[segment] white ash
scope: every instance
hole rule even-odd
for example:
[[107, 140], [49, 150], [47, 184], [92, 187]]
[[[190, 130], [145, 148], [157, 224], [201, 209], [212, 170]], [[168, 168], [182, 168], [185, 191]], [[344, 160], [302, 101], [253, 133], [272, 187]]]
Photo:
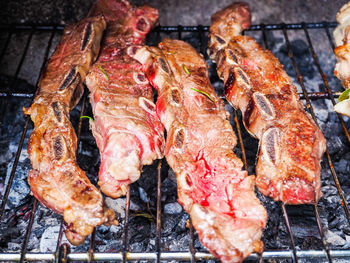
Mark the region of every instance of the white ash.
[[[110, 208], [112, 209], [119, 214], [121, 218], [124, 218], [125, 216], [125, 212], [126, 198], [124, 197], [115, 199], [109, 198], [111, 197], [106, 197], [105, 200], [106, 205]], [[140, 210], [140, 207], [131, 200], [130, 203], [130, 210], [134, 210], [136, 211]]]
[[347, 241], [345, 240], [341, 237], [335, 233], [329, 230], [325, 233], [326, 242], [332, 244], [336, 246], [342, 246], [346, 245]]
[[[41, 237], [40, 242], [40, 252], [44, 252], [42, 253], [49, 252], [55, 252], [57, 244], [57, 240], [59, 235], [60, 226], [58, 225], [54, 225], [56, 226], [48, 227], [47, 227]], [[68, 241], [65, 236], [63, 236], [62, 241], [64, 243], [68, 242]]]

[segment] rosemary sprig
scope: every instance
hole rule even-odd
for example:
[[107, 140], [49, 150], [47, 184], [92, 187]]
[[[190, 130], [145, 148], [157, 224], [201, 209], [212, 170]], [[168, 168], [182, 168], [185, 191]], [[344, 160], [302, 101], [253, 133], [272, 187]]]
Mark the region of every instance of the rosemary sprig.
[[206, 96], [213, 102], [214, 102], [214, 100], [207, 92], [193, 88], [190, 88], [190, 89], [200, 93]]
[[350, 92], [350, 88], [346, 90], [342, 93], [341, 94], [338, 99], [339, 103], [340, 102], [349, 98]]
[[137, 211], [136, 211], [132, 214], [130, 215], [132, 216], [139, 217], [143, 217], [147, 219], [152, 222], [154, 221], [154, 218], [151, 214], [139, 212]]
[[102, 71], [105, 76], [108, 81], [109, 79], [109, 78], [106, 71], [101, 67], [103, 66], [97, 65], [100, 70]]
[[80, 119], [87, 118], [91, 120], [91, 121], [95, 121], [94, 120], [92, 117], [88, 116], [81, 116]]
[[191, 74], [187, 67], [184, 65], [183, 64], [183, 68], [186, 74], [189, 75]]

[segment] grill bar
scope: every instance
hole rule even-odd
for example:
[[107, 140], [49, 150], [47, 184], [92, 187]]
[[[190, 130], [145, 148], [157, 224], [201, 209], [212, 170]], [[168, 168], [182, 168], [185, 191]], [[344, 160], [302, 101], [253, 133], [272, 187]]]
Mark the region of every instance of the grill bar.
[[[24, 140], [26, 135], [29, 123], [29, 116], [25, 116], [25, 123], [21, 137], [17, 150], [10, 176], [5, 192], [2, 199], [0, 210], [0, 220], [1, 220], [10, 191], [13, 181], [16, 170], [21, 152], [23, 147]], [[53, 38], [55, 34], [56, 30], [54, 29], [51, 33], [45, 53], [41, 67], [41, 72], [42, 70], [48, 57], [49, 51], [51, 47]], [[27, 42], [27, 43], [25, 51], [22, 57], [20, 65], [23, 63], [25, 55], [26, 52], [29, 47], [29, 42]], [[15, 78], [16, 80], [19, 72], [19, 69], [18, 69], [15, 74]], [[36, 84], [37, 87], [39, 80], [39, 78], [38, 77]], [[31, 36], [33, 35], [33, 31], [31, 31]]]
[[90, 246], [88, 252], [89, 256], [88, 261], [89, 263], [93, 261], [93, 257], [95, 242], [96, 229], [94, 229], [92, 235], [91, 233]]
[[[291, 60], [296, 73], [298, 77], [298, 81], [301, 87], [305, 97], [306, 101], [306, 105], [310, 113], [316, 124], [318, 123], [315, 114], [310, 100], [308, 96], [306, 88], [304, 84], [302, 75], [301, 75], [297, 64], [296, 64], [289, 40], [288, 35], [286, 28], [283, 28], [283, 34], [286, 41], [287, 46], [288, 50], [288, 56], [289, 56]], [[338, 192], [341, 198], [341, 204], [344, 209], [348, 221], [350, 224], [350, 212], [343, 192], [334, 168], [331, 157], [329, 153], [328, 148], [326, 151], [326, 155], [328, 160], [332, 175], [336, 184]]]
[[[264, 259], [292, 259], [293, 255], [292, 251], [288, 250], [271, 250], [263, 252], [261, 256]], [[189, 261], [191, 258], [191, 252], [179, 252], [175, 251], [173, 252], [162, 252], [161, 256], [161, 260], [185, 260]], [[326, 253], [322, 250], [298, 250], [297, 253], [298, 258], [309, 259], [313, 259], [317, 258], [322, 259], [326, 259]], [[25, 253], [25, 261], [37, 261], [41, 260], [46, 261], [55, 261], [56, 258], [55, 253]], [[93, 253], [93, 261], [122, 261], [123, 253], [119, 252], [120, 253]], [[156, 260], [158, 254], [154, 252], [144, 253], [134, 253], [128, 252], [126, 254], [127, 260]], [[88, 253], [69, 253], [67, 250], [66, 259], [70, 261], [88, 261], [89, 256]], [[4, 253], [0, 255], [0, 261], [20, 261], [20, 255], [15, 253]], [[350, 250], [330, 250], [330, 256], [338, 258], [346, 258], [350, 257]], [[202, 252], [196, 252], [195, 256], [195, 260], [204, 260], [215, 259], [210, 253]], [[252, 253], [246, 260], [258, 260], [260, 257], [257, 253]]]
[[156, 261], [158, 263], [160, 262], [161, 252], [161, 206], [161, 174], [162, 162], [160, 159], [158, 164], [157, 171], [157, 205], [156, 224], [156, 252], [157, 256]]
[[194, 246], [194, 229], [191, 218], [189, 218], [190, 232], [190, 242], [189, 247], [191, 255], [191, 263], [195, 262], [195, 256], [196, 252]]
[[[304, 23], [303, 26], [304, 32], [308, 42], [310, 51], [311, 51], [314, 62], [320, 74], [322, 79], [325, 86], [330, 99], [333, 105], [337, 104], [336, 103], [330, 87], [327, 80], [327, 76], [324, 73], [320, 65], [318, 57], [315, 51], [308, 31]], [[338, 118], [341, 125], [343, 129], [349, 143], [350, 145], [350, 135], [348, 130], [347, 129], [342, 116], [338, 112], [337, 114]]]
[[[9, 30], [14, 27], [17, 30], [26, 30], [33, 29], [41, 31], [51, 31], [55, 26], [59, 30], [63, 30], [65, 25], [52, 25], [48, 24], [46, 25], [26, 24], [28, 25], [16, 24], [10, 25], [2, 24], [0, 26], [0, 30]], [[284, 27], [289, 30], [294, 30], [303, 29], [302, 23], [290, 23], [286, 24], [264, 24], [252, 25], [247, 31], [257, 31], [262, 30], [263, 26], [267, 30], [280, 30]], [[197, 25], [199, 26], [159, 26], [154, 29], [157, 33], [158, 31], [166, 33], [179, 32], [179, 27], [181, 27], [181, 32], [198, 32], [201, 26], [203, 31], [208, 32], [209, 30], [209, 26], [205, 26]], [[328, 27], [332, 28], [337, 26], [337, 22], [320, 22], [316, 23], [304, 23], [308, 29], [318, 29]]]
[[329, 25], [327, 24], [326, 23], [324, 28], [329, 41], [331, 47], [334, 52], [335, 46], [333, 40], [329, 31]]
[[319, 233], [321, 237], [322, 242], [326, 252], [327, 258], [330, 263], [333, 262], [332, 258], [330, 254], [330, 250], [328, 245], [326, 241], [325, 240], [323, 228], [321, 224], [321, 220], [319, 214], [318, 208], [316, 204], [315, 203], [314, 208], [315, 214], [318, 227]]
[[[290, 222], [286, 208], [284, 203], [281, 203], [281, 205], [285, 222], [290, 239], [290, 241], [292, 252], [292, 261], [296, 263], [298, 263], [297, 251], [295, 245], [295, 243], [292, 231], [290, 224]], [[266, 29], [264, 26], [262, 29], [262, 34], [264, 45], [266, 49], [269, 49], [269, 47], [266, 34]]]
[[246, 153], [244, 145], [244, 140], [243, 142], [242, 134], [239, 121], [238, 120], [237, 112], [238, 111], [234, 110], [234, 118], [236, 126], [238, 136], [240, 144], [240, 146], [242, 153], [242, 158], [244, 165], [244, 169], [247, 170], [248, 170], [248, 166], [247, 162]]
[[[70, 250], [68, 245], [66, 244], [62, 244], [64, 245], [60, 246], [57, 252], [57, 257], [55, 257], [55, 262], [60, 263], [64, 263], [68, 262], [68, 255]], [[88, 257], [87, 261], [89, 259]]]
[[[311, 100], [326, 99], [330, 98], [329, 97], [329, 93], [327, 92], [310, 92], [308, 93], [310, 101]], [[11, 96], [14, 97], [30, 98], [34, 96], [34, 94], [24, 93], [12, 93]], [[333, 98], [337, 98], [340, 96], [341, 92], [331, 92]], [[303, 93], [298, 93], [298, 94], [301, 99], [305, 99]], [[0, 93], [0, 97], [5, 97], [8, 95], [5, 93]], [[220, 97], [223, 99], [224, 99], [224, 97]]]
[[[190, 240], [189, 251], [161, 252], [161, 245], [161, 172], [161, 161], [159, 161], [157, 172], [157, 205], [156, 248], [155, 252], [139, 253], [129, 252], [128, 228], [129, 224], [130, 192], [130, 187], [128, 187], [126, 200], [123, 245], [123, 251], [116, 253], [95, 253], [95, 231], [90, 240], [90, 249], [85, 253], [70, 253], [68, 244], [62, 244], [63, 228], [62, 220], [55, 253], [27, 253], [27, 245], [30, 235], [38, 201], [34, 201], [33, 208], [26, 232], [26, 239], [20, 253], [0, 253], [0, 261], [28, 261], [45, 260], [59, 262], [76, 261], [115, 260], [125, 262], [131, 260], [150, 260], [158, 262], [162, 260], [187, 260], [193, 262], [200, 260], [215, 259], [210, 253], [196, 251], [194, 247], [194, 229], [189, 219], [190, 229]], [[265, 44], [267, 43], [265, 30], [282, 30], [286, 41], [289, 54], [303, 91], [299, 97], [306, 100], [307, 107], [316, 121], [310, 101], [320, 99], [331, 99], [333, 104], [340, 93], [332, 91], [328, 83], [327, 78], [319, 64], [318, 58], [310, 39], [308, 29], [325, 29], [330, 45], [335, 49], [328, 29], [336, 26], [335, 22], [314, 23], [254, 25], [247, 31], [262, 31]], [[324, 83], [326, 88], [326, 92], [307, 92], [297, 65], [294, 59], [288, 37], [287, 30], [303, 30], [306, 36], [312, 56]], [[350, 257], [350, 250], [331, 250], [325, 240], [317, 206], [314, 206], [315, 214], [319, 232], [323, 245], [323, 250], [296, 250], [287, 212], [285, 206], [281, 205], [285, 219], [291, 242], [292, 250], [267, 250], [260, 255], [252, 254], [248, 259], [260, 261], [267, 259], [290, 259], [297, 263], [300, 258], [322, 258], [332, 262], [332, 258]], [[208, 26], [179, 26], [166, 27], [162, 26], [155, 28], [158, 40], [160, 40], [160, 33], [176, 33], [180, 40], [183, 32], [197, 32], [200, 43], [199, 50], [207, 59], [204, 42], [205, 34], [209, 30]], [[5, 45], [0, 56], [0, 60], [5, 53], [11, 38], [13, 30], [22, 31], [30, 31], [32, 36], [34, 31], [51, 31], [50, 46], [55, 32], [63, 30], [63, 26], [45, 25], [16, 25], [12, 26], [0, 25], [0, 30], [9, 31]], [[0, 220], [3, 214], [19, 159], [30, 118], [26, 116], [26, 122], [16, 154], [10, 177], [0, 209]], [[331, 172], [336, 185], [346, 216], [350, 223], [349, 210], [328, 150], [326, 153]], [[247, 170], [246, 154], [237, 112], [234, 110], [234, 118], [242, 151], [242, 159]], [[9, 92], [0, 93], [0, 97], [7, 97], [3, 100], [7, 100], [11, 97], [33, 97], [33, 94], [9, 93], [16, 85], [19, 69]], [[342, 117], [338, 116], [348, 140], [349, 134]], [[80, 115], [84, 115], [87, 92], [84, 92], [82, 108]], [[77, 131], [78, 143], [80, 139], [82, 119], [80, 119]], [[44, 61], [45, 63], [50, 48], [48, 46]], [[22, 58], [27, 54], [26, 50]]]
[[11, 91], [15, 86], [16, 83], [25, 58], [31, 42], [34, 31], [35, 30], [31, 30], [26, 42], [26, 44], [20, 60], [15, 73], [14, 76], [14, 77], [9, 86], [5, 91], [7, 94], [6, 100], [2, 102], [1, 110], [0, 115], [0, 124], [6, 112], [7, 107], [6, 106], [8, 105], [9, 99], [11, 96]]
[[38, 203], [37, 199], [34, 199], [33, 207], [31, 212], [29, 224], [28, 225], [26, 234], [25, 239], [21, 252], [20, 263], [24, 262], [25, 255], [27, 251], [27, 248], [31, 232], [34, 221], [36, 211], [38, 204]]
[[[303, 91], [306, 101], [306, 105], [309, 110], [312, 117], [317, 125], [319, 125], [318, 124], [312, 105], [307, 93], [306, 88], [303, 81], [303, 78], [296, 63], [291, 46], [289, 40], [287, 31], [283, 28], [283, 34], [286, 41], [287, 46], [288, 50], [288, 56], [289, 56], [291, 60], [296, 73], [298, 77], [298, 81]], [[324, 248], [327, 253], [327, 257], [330, 263], [331, 261], [332, 263], [332, 259], [328, 251], [328, 247], [326, 242], [324, 238], [323, 229], [321, 225], [318, 209], [316, 204], [314, 207], [315, 211], [317, 224], [319, 232], [321, 237], [322, 243]], [[348, 209], [346, 202], [344, 207], [345, 211], [346, 213]], [[327, 149], [327, 156], [331, 162], [329, 154]], [[306, 29], [304, 27], [304, 33]], [[348, 219], [349, 221], [349, 216]]]
[[125, 212], [124, 230], [123, 245], [124, 247], [122, 255], [123, 255], [122, 259], [123, 263], [127, 261], [127, 253], [129, 249], [128, 236], [129, 215], [130, 209], [130, 184], [129, 186], [128, 184], [126, 197]]
[[6, 40], [6, 41], [0, 55], [0, 60], [1, 62], [5, 54], [5, 50], [6, 51], [12, 36], [13, 32], [12, 29], [8, 34]]
[[63, 221], [61, 218], [59, 232], [56, 245], [56, 253], [55, 255], [57, 261], [59, 257], [59, 252], [61, 248], [61, 244], [63, 233]]
[[291, 229], [290, 222], [286, 208], [284, 203], [281, 204], [281, 205], [285, 222], [290, 239], [290, 241], [292, 248], [292, 258], [293, 262], [298, 263], [297, 251], [295, 245], [293, 234]]

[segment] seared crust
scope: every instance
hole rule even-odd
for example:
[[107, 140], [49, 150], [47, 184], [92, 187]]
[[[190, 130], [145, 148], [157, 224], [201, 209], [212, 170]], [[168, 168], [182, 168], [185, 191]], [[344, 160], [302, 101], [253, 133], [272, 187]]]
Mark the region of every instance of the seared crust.
[[152, 85], [158, 90], [157, 113], [165, 127], [167, 131], [167, 137], [165, 154], [168, 163], [177, 175], [178, 197], [179, 202], [189, 214], [202, 243], [209, 251], [223, 262], [240, 262], [252, 252], [262, 252], [263, 244], [260, 240], [267, 218], [266, 211], [254, 194], [254, 177], [247, 176], [247, 172], [242, 170], [243, 163], [232, 151], [237, 142], [236, 137], [228, 120], [229, 115], [225, 110], [223, 101], [217, 96], [208, 78], [208, 67], [203, 58], [187, 43], [176, 40], [165, 39], [158, 47], [142, 47], [136, 54], [135, 58], [141, 62], [146, 70], [146, 74]]
[[[225, 9], [226, 16], [220, 18], [220, 13], [213, 15], [213, 25], [210, 29], [210, 41], [209, 46], [212, 59], [216, 61], [218, 74], [224, 81], [226, 96], [227, 100], [237, 109], [242, 110], [244, 126], [252, 135], [260, 140], [260, 150], [256, 170], [258, 187], [261, 192], [277, 201], [281, 201], [288, 204], [316, 204], [321, 196], [320, 187], [320, 161], [326, 147], [325, 138], [309, 114], [305, 112], [297, 94], [296, 89], [283, 67], [270, 51], [263, 49], [252, 37], [240, 35], [240, 31], [231, 31], [230, 35], [222, 36], [226, 39], [222, 44], [218, 39], [221, 35], [219, 28], [239, 28], [243, 30], [246, 26], [246, 20], [250, 17], [248, 5], [240, 3], [232, 5]], [[234, 17], [228, 21], [227, 17]]]
[[140, 64], [130, 56], [142, 45], [147, 34], [158, 20], [158, 11], [148, 6], [134, 7], [128, 1], [114, 0], [99, 0], [97, 6], [91, 12], [96, 15], [102, 13], [107, 19], [107, 29], [99, 57], [90, 71], [87, 77], [86, 83], [90, 91], [90, 100], [92, 107], [95, 121], [90, 123], [91, 128], [101, 155], [101, 164], [99, 172], [99, 184], [103, 192], [107, 195], [116, 198], [126, 194], [127, 186], [137, 180], [140, 176], [143, 165], [149, 165], [156, 159], [163, 157], [164, 141], [163, 131], [164, 129], [156, 115], [152, 89], [147, 80]]
[[40, 202], [58, 213], [63, 214], [66, 227], [66, 235], [71, 243], [77, 245], [84, 241], [85, 237], [91, 234], [95, 226], [114, 219], [114, 214], [104, 207], [102, 195], [88, 179], [83, 171], [78, 167], [76, 160], [77, 138], [69, 119], [69, 112], [78, 102], [83, 92], [83, 81], [91, 65], [98, 53], [103, 32], [106, 26], [104, 16], [93, 16], [85, 19], [74, 25], [66, 27], [61, 41], [51, 58], [46, 69], [41, 77], [38, 92], [32, 105], [24, 110], [26, 114], [30, 114], [31, 118], [34, 123], [34, 129], [29, 142], [28, 151], [32, 166], [28, 179], [33, 193]]

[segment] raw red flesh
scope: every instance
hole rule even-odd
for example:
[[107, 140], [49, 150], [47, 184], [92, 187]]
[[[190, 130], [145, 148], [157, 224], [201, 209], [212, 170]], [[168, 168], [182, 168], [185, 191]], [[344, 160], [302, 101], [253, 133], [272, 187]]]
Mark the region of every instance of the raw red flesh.
[[[236, 142], [236, 137], [228, 120], [229, 114], [225, 111], [223, 102], [216, 94], [209, 81], [207, 65], [201, 56], [187, 43], [175, 40], [166, 39], [158, 45], [160, 49], [153, 47], [144, 47], [137, 52], [135, 57], [143, 64], [148, 78], [153, 86], [158, 90], [157, 109], [157, 114], [167, 131], [167, 135], [165, 155], [168, 163], [177, 175], [178, 200], [189, 214], [202, 243], [208, 248], [210, 252], [224, 262], [240, 262], [253, 251], [262, 252], [263, 244], [260, 240], [267, 218], [266, 211], [254, 194], [254, 176], [248, 176], [246, 171], [242, 170], [243, 163], [233, 152]], [[208, 93], [206, 95], [193, 89]]]
[[94, 15], [102, 13], [107, 21], [107, 30], [99, 57], [87, 77], [86, 83], [90, 91], [90, 97], [95, 121], [89, 123], [101, 154], [101, 164], [99, 174], [99, 184], [103, 192], [109, 196], [116, 198], [126, 194], [127, 185], [138, 179], [143, 165], [151, 164], [155, 159], [162, 158], [164, 146], [163, 127], [156, 115], [152, 89], [147, 80], [140, 64], [130, 56], [143, 44], [146, 35], [151, 29], [158, 19], [158, 11], [148, 6], [136, 7], [132, 6], [128, 1], [108, 0], [100, 0], [92, 12]]
[[244, 124], [246, 128], [252, 135], [260, 140], [260, 150], [256, 169], [257, 179], [256, 183], [260, 191], [277, 201], [281, 201], [288, 204], [316, 204], [321, 196], [320, 187], [320, 162], [326, 147], [325, 139], [322, 133], [309, 114], [304, 111], [303, 105], [300, 101], [295, 87], [279, 62], [270, 51], [263, 49], [252, 37], [240, 35], [241, 31], [248, 28], [250, 24], [250, 11], [247, 3], [235, 3], [225, 9], [213, 15], [210, 31], [210, 39], [209, 46], [212, 59], [216, 61], [218, 74], [224, 81], [227, 100], [235, 107], [242, 111]]

